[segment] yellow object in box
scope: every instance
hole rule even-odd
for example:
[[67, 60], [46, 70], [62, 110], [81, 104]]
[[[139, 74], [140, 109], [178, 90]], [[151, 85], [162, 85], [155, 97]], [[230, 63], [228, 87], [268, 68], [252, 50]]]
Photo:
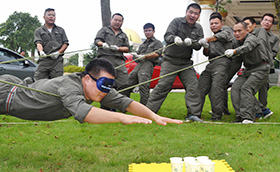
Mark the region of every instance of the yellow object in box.
[[[129, 172], [171, 172], [171, 164], [169, 163], [152, 163], [148, 164], [144, 163], [136, 164], [137, 163], [133, 163], [129, 165]], [[225, 160], [213, 160], [211, 161], [215, 162], [215, 172], [235, 172]], [[185, 168], [183, 166], [183, 172], [185, 172]]]

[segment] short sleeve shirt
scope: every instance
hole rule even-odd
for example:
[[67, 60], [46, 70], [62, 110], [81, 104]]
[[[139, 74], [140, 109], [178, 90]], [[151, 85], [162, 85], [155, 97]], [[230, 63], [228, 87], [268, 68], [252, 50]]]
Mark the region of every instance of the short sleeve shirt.
[[[162, 50], [160, 50], [163, 46], [161, 42], [154, 37], [153, 37], [149, 40], [150, 41], [146, 40], [140, 45], [138, 50], [137, 53], [138, 54], [145, 55], [156, 51], [156, 52], [160, 57], [162, 53]], [[159, 58], [153, 58], [149, 59], [145, 59], [145, 61], [152, 61], [153, 63], [157, 63], [158, 59]], [[155, 50], [159, 50], [159, 51], [157, 51]]]
[[[116, 36], [115, 33], [109, 25], [108, 27], [104, 27], [99, 30], [96, 36], [95, 41], [96, 46], [97, 44], [97, 42], [101, 41], [106, 43], [110, 46], [111, 45], [115, 45], [119, 47], [128, 47], [129, 49], [129, 43], [127, 35], [120, 29], [120, 30]], [[104, 56], [122, 57], [123, 57], [123, 53], [119, 51], [115, 51], [110, 49], [107, 49], [99, 48], [97, 53], [97, 57]]]
[[69, 45], [69, 42], [65, 32], [63, 28], [55, 25], [54, 26], [51, 32], [43, 25], [35, 30], [34, 35], [34, 41], [35, 45], [38, 43], [42, 44], [43, 48], [43, 51], [47, 54], [49, 54], [57, 51], [61, 48], [63, 44], [65, 44]]
[[[89, 101], [86, 101], [83, 90], [81, 76], [80, 72], [68, 75], [59, 77], [51, 79], [45, 79], [39, 80], [32, 84], [27, 87], [33, 88], [55, 94], [60, 96], [57, 97], [22, 88], [18, 88], [15, 93], [11, 102], [10, 110], [9, 114], [20, 118], [34, 120], [54, 120], [66, 118], [73, 116], [81, 123], [83, 123], [84, 119], [92, 108]], [[120, 95], [115, 90], [111, 90], [104, 98], [105, 104], [109, 107], [115, 107], [123, 111], [128, 107], [132, 100], [124, 96]]]

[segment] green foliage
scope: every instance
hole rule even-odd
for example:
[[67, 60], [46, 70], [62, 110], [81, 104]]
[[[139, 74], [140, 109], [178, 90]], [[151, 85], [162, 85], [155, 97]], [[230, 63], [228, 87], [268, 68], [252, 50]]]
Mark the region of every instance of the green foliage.
[[71, 73], [79, 72], [83, 72], [85, 69], [85, 67], [80, 67], [73, 65], [68, 65], [70, 66], [65, 66], [64, 68], [64, 72]]
[[31, 17], [29, 13], [15, 12], [13, 14], [9, 16], [5, 23], [0, 24], [0, 43], [2, 43], [4, 47], [6, 47], [15, 51], [23, 50], [30, 51], [34, 54], [35, 48], [33, 41], [34, 37], [33, 35], [36, 28], [40, 26], [41, 24], [38, 19], [37, 16], [33, 17]]
[[74, 54], [76, 55], [72, 55], [69, 59], [69, 60], [68, 64], [67, 62], [65, 66], [71, 65], [78, 66], [78, 61], [79, 55], [78, 54]]
[[280, 29], [280, 0], [274, 0], [274, 3], [277, 17], [278, 25], [278, 29]]
[[[234, 110], [230, 105], [231, 116], [223, 116], [223, 124], [205, 123], [185, 123], [181, 125], [171, 124], [164, 126], [160, 126], [155, 124], [149, 125], [136, 124], [134, 125], [110, 124], [81, 124], [72, 118], [55, 122], [39, 122], [21, 120], [10, 116], [0, 115], [0, 145], [1, 149], [0, 160], [1, 172], [21, 171], [19, 172], [42, 171], [79, 171], [110, 172], [121, 172], [128, 171], [128, 165], [132, 163], [160, 163], [169, 162], [169, 158], [176, 156], [182, 157], [189, 156], [199, 156], [204, 155], [208, 156], [212, 159], [218, 160], [225, 159], [236, 172], [273, 172], [279, 171], [279, 166], [280, 152], [279, 141], [280, 135], [279, 124], [265, 124], [265, 122], [279, 122], [280, 87], [272, 87], [269, 91], [268, 106], [274, 113], [269, 119], [257, 120], [263, 124], [252, 124], [248, 125], [234, 124], [228, 123], [234, 119]], [[160, 110], [159, 115], [165, 116], [173, 118], [182, 119], [186, 116], [187, 111], [185, 106], [184, 93], [175, 93], [171, 92], [167, 97]], [[212, 116], [207, 112], [211, 109], [209, 99], [206, 99], [202, 116], [207, 122]], [[135, 100], [139, 100], [139, 94], [134, 93], [130, 96]], [[99, 106], [99, 103], [95, 102], [93, 106]]]
[[[83, 66], [85, 66], [98, 55], [97, 54], [98, 47], [93, 44], [91, 46], [92, 52], [90, 52], [83, 54], [84, 61], [83, 62]], [[66, 66], [71, 65], [78, 66], [79, 54], [77, 53], [73, 55], [69, 58], [69, 59], [67, 63], [63, 65]]]
[[96, 58], [97, 54], [98, 47], [96, 45], [92, 44], [91, 46], [92, 52], [88, 53], [85, 53], [84, 56], [84, 60], [83, 63], [85, 67], [89, 62], [95, 58]]
[[225, 7], [227, 4], [231, 4], [233, 2], [230, 0], [220, 0], [217, 2], [216, 0], [216, 4], [213, 4], [209, 5], [210, 7], [215, 9], [215, 11], [220, 12], [227, 12], [227, 9], [226, 11]]

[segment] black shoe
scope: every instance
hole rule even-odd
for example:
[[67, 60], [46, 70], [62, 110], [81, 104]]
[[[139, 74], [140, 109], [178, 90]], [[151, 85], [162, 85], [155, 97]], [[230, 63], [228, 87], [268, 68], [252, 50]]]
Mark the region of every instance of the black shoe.
[[262, 110], [263, 116], [264, 119], [268, 118], [274, 113], [268, 108], [264, 109], [266, 110]]
[[212, 116], [211, 120], [215, 122], [216, 121], [221, 121], [221, 118], [213, 118]]
[[222, 113], [223, 117], [225, 115], [228, 115], [226, 116], [230, 115], [230, 112], [226, 111], [228, 112], [224, 112]]

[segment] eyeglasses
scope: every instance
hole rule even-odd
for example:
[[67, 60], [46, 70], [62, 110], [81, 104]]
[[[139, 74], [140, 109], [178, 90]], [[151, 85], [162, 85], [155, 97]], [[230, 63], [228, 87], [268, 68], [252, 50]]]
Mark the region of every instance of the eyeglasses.
[[105, 93], [109, 93], [109, 92], [111, 89], [115, 81], [114, 79], [110, 79], [106, 77], [102, 77], [98, 79], [97, 79], [92, 76], [87, 72], [85, 73], [88, 74], [96, 83], [97, 88], [101, 91]]

